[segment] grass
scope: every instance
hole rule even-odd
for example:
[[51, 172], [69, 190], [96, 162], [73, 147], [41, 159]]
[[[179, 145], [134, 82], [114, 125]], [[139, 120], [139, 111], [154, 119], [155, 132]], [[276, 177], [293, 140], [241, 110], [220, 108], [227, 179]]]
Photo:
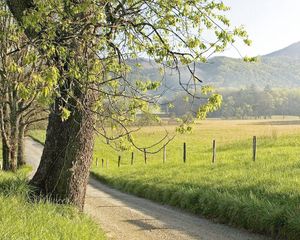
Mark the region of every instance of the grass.
[[32, 139], [41, 144], [44, 145], [45, 140], [46, 136], [46, 132], [43, 130], [34, 130], [30, 131], [30, 134], [29, 134]]
[[103, 232], [99, 228], [91, 219], [74, 209], [73, 207], [65, 205], [57, 205], [46, 202], [39, 202], [33, 203], [28, 200], [28, 194], [30, 190], [27, 184], [26, 179], [29, 169], [27, 168], [23, 168], [16, 174], [0, 172], [0, 240], [58, 240], [58, 239], [65, 240], [89, 240], [93, 239], [102, 240], [106, 239]]
[[[104, 139], [96, 138], [94, 158], [109, 160], [107, 168], [93, 165], [92, 174], [101, 180], [121, 190], [162, 203], [178, 207], [194, 213], [203, 215], [214, 220], [247, 229], [252, 231], [289, 239], [300, 239], [300, 124], [298, 120], [277, 121], [262, 120], [260, 121], [207, 121], [199, 123], [195, 126], [192, 134], [178, 136], [167, 146], [167, 162], [162, 164], [162, 153], [148, 156], [148, 164], [144, 165], [143, 154], [135, 151], [135, 161], [133, 166], [130, 165], [131, 152], [117, 152], [104, 143]], [[143, 147], [149, 146], [163, 136], [165, 130], [158, 127], [149, 127], [141, 130], [135, 137], [138, 144]], [[211, 143], [214, 138], [217, 142], [217, 161], [216, 165], [211, 165]], [[258, 146], [257, 161], [252, 161], [252, 135], [257, 135]], [[183, 142], [187, 142], [187, 164], [182, 163], [182, 148]], [[34, 132], [33, 135], [37, 136], [42, 142], [44, 138], [44, 132]], [[122, 156], [121, 168], [117, 167], [118, 154]], [[170, 126], [166, 129], [172, 134], [174, 127]]]

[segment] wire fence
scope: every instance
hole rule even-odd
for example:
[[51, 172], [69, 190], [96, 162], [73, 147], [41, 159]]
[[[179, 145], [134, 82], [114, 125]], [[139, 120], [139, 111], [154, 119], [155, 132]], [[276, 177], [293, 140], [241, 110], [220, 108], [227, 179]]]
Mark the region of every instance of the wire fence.
[[[217, 142], [216, 140], [212, 140], [211, 157], [211, 163], [216, 165], [217, 161]], [[252, 159], [254, 163], [257, 159], [257, 137], [253, 135], [252, 144]], [[188, 150], [187, 149], [187, 144], [188, 143], [184, 142], [182, 148], [182, 161], [184, 164], [187, 163]], [[95, 163], [96, 167], [102, 166], [100, 167], [104, 168], [104, 167], [108, 168], [109, 164], [109, 160], [107, 160], [101, 159], [101, 166], [99, 158], [96, 158]], [[162, 149], [163, 153], [162, 162], [166, 164], [167, 158], [167, 146], [165, 145]], [[144, 149], [143, 154], [144, 165], [148, 163], [148, 156], [146, 150], [147, 149]], [[134, 165], [135, 163], [135, 153], [131, 151], [130, 165]], [[122, 161], [122, 156], [118, 155], [117, 165], [120, 169]], [[128, 163], [128, 158], [127, 161]]]

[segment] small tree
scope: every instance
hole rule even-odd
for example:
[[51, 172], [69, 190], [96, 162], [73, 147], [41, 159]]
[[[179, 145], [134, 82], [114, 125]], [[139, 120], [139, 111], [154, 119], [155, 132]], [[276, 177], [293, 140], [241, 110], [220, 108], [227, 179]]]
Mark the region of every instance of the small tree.
[[[43, 85], [34, 75], [39, 67], [37, 63], [36, 52], [31, 46], [27, 44], [27, 40], [23, 32], [19, 27], [3, 0], [0, 3], [0, 90], [1, 94], [0, 101], [0, 122], [2, 138], [3, 154], [3, 169], [16, 171], [18, 165], [24, 164], [23, 153], [23, 147], [24, 133], [28, 125], [41, 119], [35, 114], [43, 110], [36, 104], [34, 104], [41, 94], [40, 90]], [[34, 111], [34, 115], [30, 114]]]

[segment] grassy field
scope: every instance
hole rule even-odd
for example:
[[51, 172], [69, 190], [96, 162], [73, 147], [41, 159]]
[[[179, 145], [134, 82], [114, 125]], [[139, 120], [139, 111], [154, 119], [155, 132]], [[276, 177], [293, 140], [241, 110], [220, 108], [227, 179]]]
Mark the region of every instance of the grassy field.
[[28, 200], [29, 189], [26, 183], [26, 176], [29, 170], [30, 169], [22, 169], [16, 174], [0, 172], [0, 239], [3, 240], [58, 240], [58, 239], [65, 240], [89, 240], [93, 239], [102, 240], [106, 239], [103, 232], [99, 228], [93, 221], [83, 214], [77, 212], [73, 207], [64, 205], [55, 205], [47, 202], [33, 203]]
[[[291, 239], [300, 239], [300, 121], [296, 119], [290, 119], [282, 120], [276, 119], [276, 121], [265, 120], [255, 121], [227, 121], [209, 120], [195, 124], [192, 134], [178, 135], [167, 147], [167, 162], [162, 164], [162, 152], [154, 155], [148, 155], [148, 162], [145, 166], [143, 153], [135, 151], [134, 165], [130, 166], [131, 151], [123, 152], [117, 152], [107, 145], [103, 139], [97, 137], [94, 156], [100, 159], [99, 166], [93, 165], [92, 174], [107, 183], [119, 189], [159, 202], [175, 206], [202, 215], [220, 222], [275, 236]], [[147, 127], [138, 132], [135, 137], [137, 143], [142, 147], [147, 147], [158, 141], [164, 134], [166, 129], [175, 135], [174, 126], [162, 127]], [[253, 134], [257, 136], [258, 145], [256, 162], [252, 162], [252, 140]], [[211, 147], [213, 138], [217, 143], [217, 162], [213, 165], [211, 161]], [[184, 165], [182, 159], [182, 148], [183, 142], [187, 142], [187, 161]], [[43, 142], [44, 132], [36, 131], [32, 134]], [[121, 167], [117, 168], [118, 155], [122, 156]], [[105, 161], [104, 168], [100, 165], [102, 157]]]

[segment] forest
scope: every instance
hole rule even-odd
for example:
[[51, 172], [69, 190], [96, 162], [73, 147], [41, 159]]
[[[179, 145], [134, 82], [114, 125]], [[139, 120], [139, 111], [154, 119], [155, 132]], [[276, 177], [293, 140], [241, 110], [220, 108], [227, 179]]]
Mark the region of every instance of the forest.
[[[283, 117], [288, 116], [300, 116], [300, 89], [296, 88], [294, 89], [272, 88], [267, 85], [263, 90], [253, 85], [250, 86], [239, 90], [233, 89], [224, 89], [218, 90], [223, 99], [221, 107], [216, 111], [208, 114], [208, 117], [212, 118], [233, 119], [250, 119], [271, 118], [275, 115], [279, 115]], [[171, 106], [164, 104], [162, 104], [162, 110], [169, 112], [170, 116], [175, 117], [186, 115], [194, 115], [197, 107], [204, 100], [194, 99], [183, 94], [178, 94], [172, 102]]]

